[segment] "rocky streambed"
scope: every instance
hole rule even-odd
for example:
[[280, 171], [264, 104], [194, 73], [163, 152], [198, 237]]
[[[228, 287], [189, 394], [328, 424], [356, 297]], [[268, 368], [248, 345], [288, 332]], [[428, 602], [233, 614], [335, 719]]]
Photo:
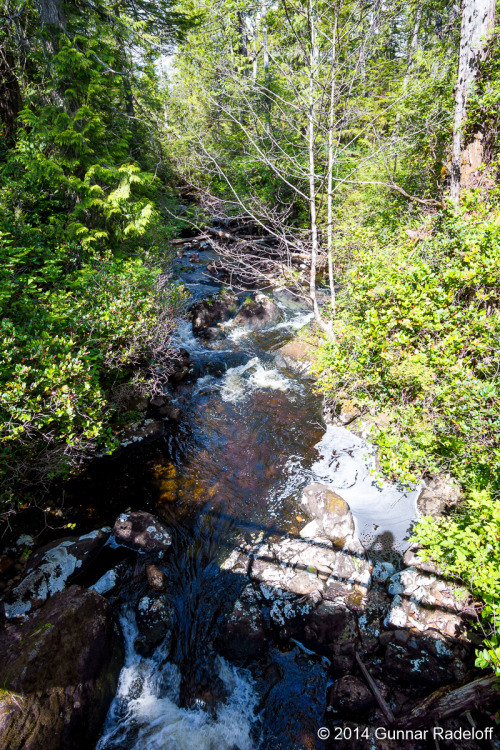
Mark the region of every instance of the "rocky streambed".
[[[224, 290], [207, 272], [216, 257], [209, 244], [186, 242], [177, 271], [194, 296], [189, 320], [180, 325], [177, 335], [182, 354], [168, 391], [145, 405], [144, 419], [123, 437], [119, 453], [97, 460], [87, 473], [65, 486], [64, 503], [87, 512], [74, 517], [79, 530], [35, 550], [5, 588], [1, 642], [0, 748], [170, 748], [177, 750], [295, 750], [320, 747], [435, 748], [435, 740], [412, 734], [404, 741], [374, 735], [377, 726], [405, 730], [427, 727], [431, 720], [452, 731], [476, 729], [476, 736], [459, 746], [454, 738], [440, 741], [440, 747], [497, 747], [480, 735], [486, 714], [474, 711], [479, 695], [491, 703], [489, 678], [474, 669], [473, 603], [459, 583], [447, 579], [407, 543], [417, 512], [440, 512], [455, 499], [453, 488], [437, 480], [424, 487], [405, 488], [387, 484], [377, 474], [375, 452], [366, 440], [369, 422], [348, 405], [333, 414], [322, 408], [307, 372], [313, 342], [294, 338], [297, 331], [312, 318], [309, 309], [286, 288], [265, 295]], [[33, 544], [24, 536], [6, 552], [13, 558]], [[475, 680], [480, 683], [469, 698], [456, 691]]]

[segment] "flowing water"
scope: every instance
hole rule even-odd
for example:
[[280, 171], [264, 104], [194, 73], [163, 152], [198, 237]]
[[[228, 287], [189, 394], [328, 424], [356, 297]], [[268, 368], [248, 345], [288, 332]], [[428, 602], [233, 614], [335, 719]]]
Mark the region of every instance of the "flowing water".
[[[300, 376], [276, 364], [275, 351], [312, 317], [308, 309], [277, 299], [284, 313], [280, 322], [266, 330], [252, 333], [227, 324], [225, 338], [209, 345], [193, 337], [190, 323], [181, 322], [176, 336], [196, 364], [191, 382], [178, 386], [173, 395], [184, 416], [162, 440], [104, 460], [79, 490], [82, 503], [91, 504], [95, 521], [109, 520], [111, 513], [128, 508], [149, 510], [162, 518], [173, 531], [173, 545], [165, 564], [174, 624], [173, 641], [159, 645], [149, 658], [142, 657], [133, 650], [137, 631], [132, 603], [124, 603], [121, 621], [126, 643], [126, 662], [98, 749], [233, 750], [315, 747], [312, 740], [323, 710], [327, 671], [321, 659], [300, 649], [272, 645], [265, 661], [238, 670], [218, 656], [213, 638], [245, 583], [219, 566], [230, 553], [239, 534], [254, 540], [264, 535], [297, 533], [306, 521], [301, 517], [300, 498], [302, 488], [313, 481], [326, 482], [346, 499], [353, 511], [359, 535], [373, 554], [401, 550], [416, 514], [416, 492], [385, 484], [376, 477], [374, 451], [362, 440], [343, 428], [323, 425], [320, 401], [309, 378]], [[201, 266], [183, 277], [195, 298], [212, 293]], [[209, 690], [223, 697], [216, 711], [207, 710], [207, 703], [195, 697]]]

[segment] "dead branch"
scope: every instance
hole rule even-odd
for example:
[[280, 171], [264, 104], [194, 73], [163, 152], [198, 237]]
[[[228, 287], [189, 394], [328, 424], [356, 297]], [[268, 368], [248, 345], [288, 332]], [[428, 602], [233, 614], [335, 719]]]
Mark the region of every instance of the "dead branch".
[[385, 701], [372, 677], [366, 667], [363, 663], [357, 651], [355, 655], [356, 660], [378, 703], [381, 710], [389, 723], [389, 724], [393, 724], [395, 720], [394, 716], [390, 708]]

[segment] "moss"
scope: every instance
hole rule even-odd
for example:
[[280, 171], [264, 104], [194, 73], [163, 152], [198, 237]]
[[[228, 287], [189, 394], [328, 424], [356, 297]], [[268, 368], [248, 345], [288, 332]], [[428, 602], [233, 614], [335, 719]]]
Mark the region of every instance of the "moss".
[[349, 511], [349, 507], [345, 500], [338, 495], [332, 491], [327, 491], [325, 501], [325, 506], [328, 511], [336, 515], [346, 515]]

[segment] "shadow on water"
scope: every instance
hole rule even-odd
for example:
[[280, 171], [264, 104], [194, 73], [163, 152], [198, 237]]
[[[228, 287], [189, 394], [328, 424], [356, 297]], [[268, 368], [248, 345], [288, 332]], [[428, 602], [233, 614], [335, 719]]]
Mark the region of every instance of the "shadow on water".
[[[215, 510], [207, 504], [192, 526], [171, 517], [173, 545], [161, 566], [166, 578], [166, 592], [158, 595], [170, 611], [169, 635], [145, 658], [135, 652], [138, 632], [134, 614], [144, 597], [155, 598], [143, 579], [139, 586], [132, 575], [121, 622], [127, 639], [127, 663], [98, 750], [138, 750], [143, 747], [182, 750], [299, 750], [324, 747], [316, 732], [326, 721], [332, 728], [344, 718], [324, 715], [327, 686], [347, 672], [360, 675], [354, 660], [355, 650], [366, 650], [359, 633], [345, 650], [338, 651], [338, 624], [330, 633], [327, 619], [318, 613], [323, 605], [332, 606], [334, 623], [341, 612], [349, 624], [354, 616], [370, 616], [374, 607], [380, 607], [378, 588], [368, 591], [363, 602], [352, 612], [327, 600], [300, 618], [292, 618], [285, 629], [270, 618], [270, 604], [260, 593], [258, 580], [252, 576], [253, 559], [259, 548], [267, 542], [295, 538], [313, 548], [332, 550], [330, 545], [317, 540], [303, 540], [281, 528], [235, 518], [222, 507]], [[266, 645], [258, 654], [234, 656], [234, 644], [227, 651], [227, 622], [244, 599], [250, 585], [261, 612]], [[374, 678], [383, 677], [383, 648], [378, 646], [366, 655]], [[237, 543], [243, 552], [244, 566], [236, 572], [221, 566]], [[391, 542], [391, 532], [382, 532], [366, 555], [376, 555]], [[414, 696], [425, 695], [432, 687], [432, 680], [424, 676], [409, 691]], [[275, 588], [273, 597], [289, 596], [289, 602], [300, 602], [302, 598]], [[233, 639], [252, 635], [242, 627]], [[259, 559], [276, 565], [276, 557], [263, 557]], [[293, 563], [296, 571], [307, 570], [300, 562]], [[384, 721], [373, 709], [373, 721]], [[243, 542], [246, 537], [252, 545], [250, 552]], [[340, 554], [354, 556], [346, 550], [336, 550]], [[283, 568], [290, 564], [283, 560], [279, 561]]]

